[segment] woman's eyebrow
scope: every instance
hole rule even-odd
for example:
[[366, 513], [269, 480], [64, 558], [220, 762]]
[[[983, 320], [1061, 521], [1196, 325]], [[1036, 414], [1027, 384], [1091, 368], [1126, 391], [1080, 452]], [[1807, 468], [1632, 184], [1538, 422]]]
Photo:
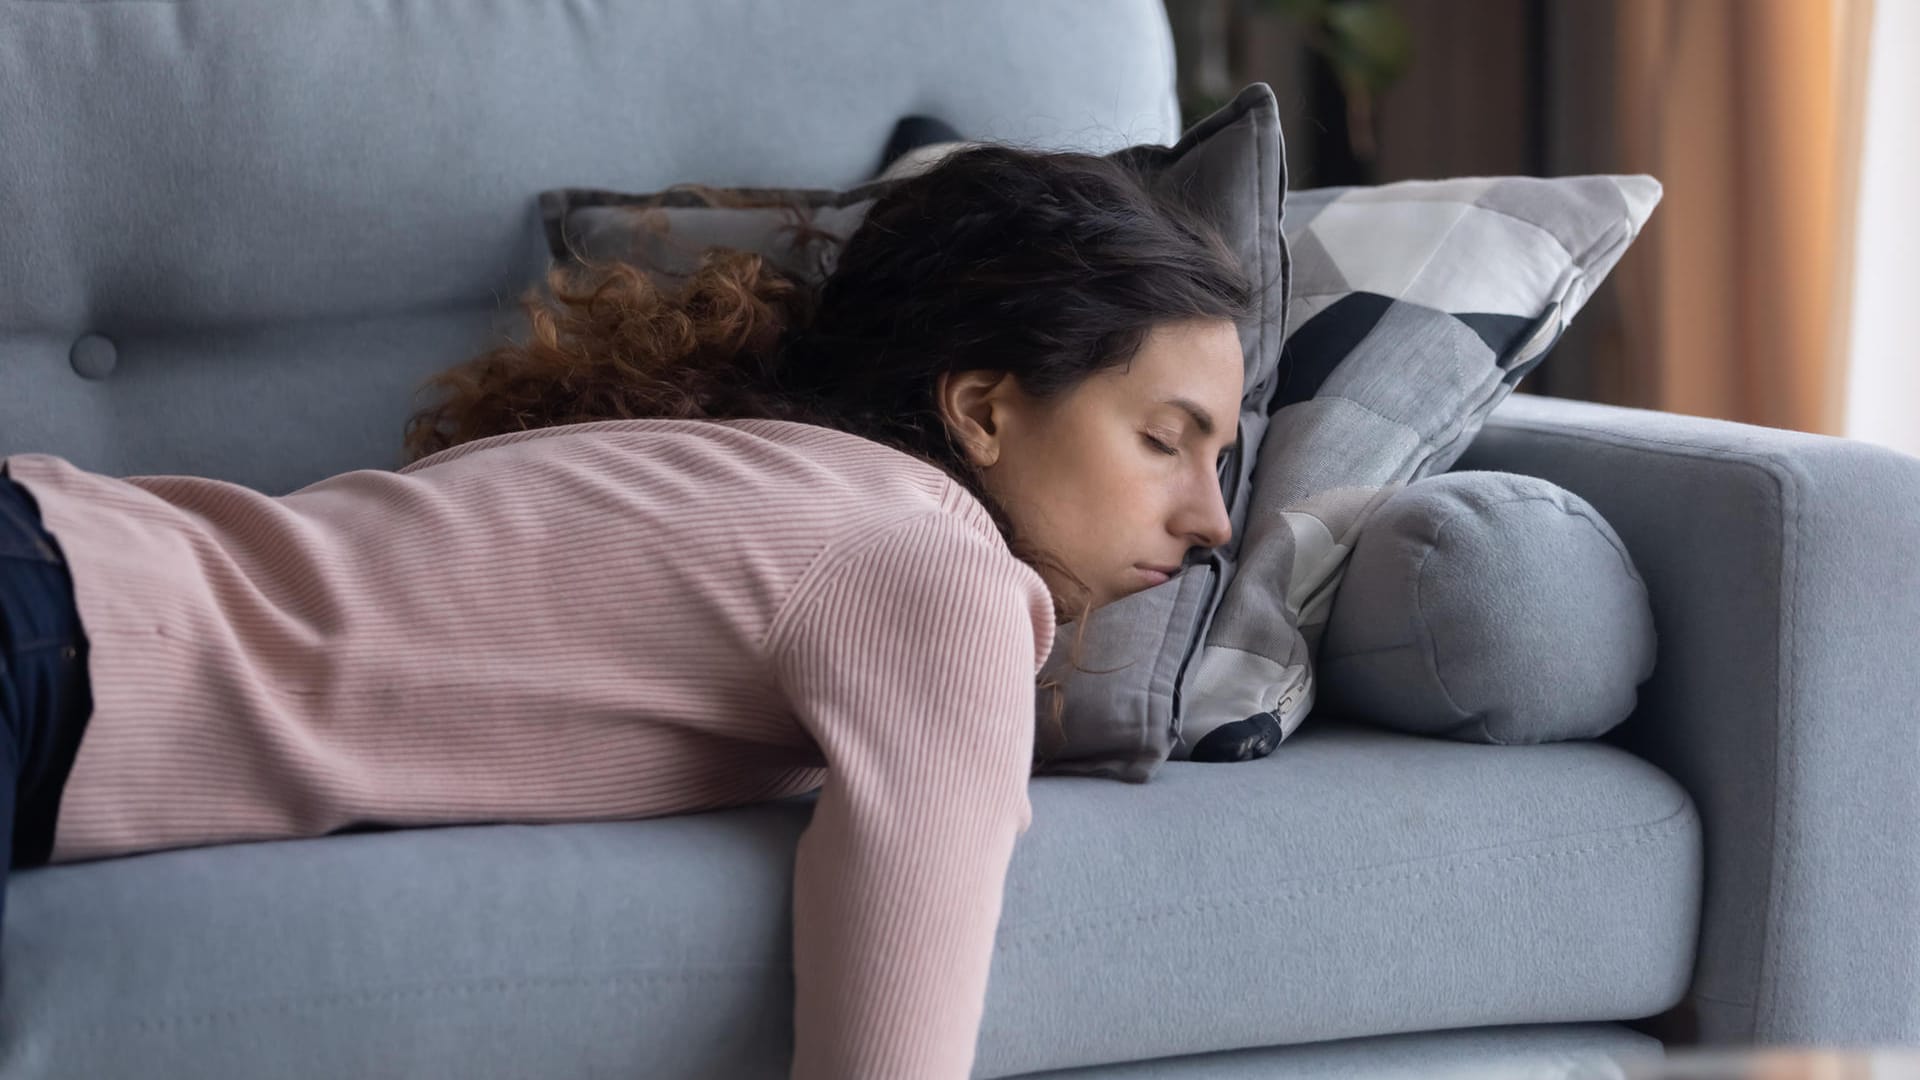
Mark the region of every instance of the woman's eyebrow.
[[[1191, 416], [1202, 433], [1210, 436], [1215, 433], [1216, 426], [1211, 416], [1206, 409], [1189, 399], [1179, 396], [1161, 399], [1160, 404], [1171, 404], [1183, 409]], [[1238, 439], [1233, 443], [1228, 444], [1224, 449], [1230, 449], [1237, 445]]]

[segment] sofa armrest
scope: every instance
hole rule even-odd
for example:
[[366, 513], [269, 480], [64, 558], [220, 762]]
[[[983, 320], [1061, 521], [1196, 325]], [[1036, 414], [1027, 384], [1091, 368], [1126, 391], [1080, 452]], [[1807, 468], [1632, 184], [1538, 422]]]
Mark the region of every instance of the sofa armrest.
[[1657, 665], [1631, 718], [1608, 738], [1666, 770], [1689, 791], [1702, 816], [1706, 849], [1703, 915], [1694, 978], [1674, 1033], [1706, 1043], [1920, 1044], [1920, 559], [1920, 459], [1866, 443], [1687, 416], [1516, 394], [1500, 406], [1456, 468], [1524, 473], [1552, 481], [1587, 499], [1618, 530], [1646, 580], [1659, 637]]

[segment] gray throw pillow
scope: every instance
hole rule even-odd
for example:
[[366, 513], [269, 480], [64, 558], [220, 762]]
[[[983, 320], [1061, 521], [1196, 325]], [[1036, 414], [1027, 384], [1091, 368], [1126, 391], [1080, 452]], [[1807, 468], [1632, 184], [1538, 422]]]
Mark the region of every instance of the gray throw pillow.
[[1518, 744], [1599, 737], [1628, 717], [1636, 704], [1637, 687], [1653, 672], [1657, 641], [1645, 584], [1619, 536], [1589, 503], [1546, 480], [1499, 472], [1455, 472], [1407, 484], [1379, 506], [1361, 532], [1332, 603], [1316, 665], [1320, 692], [1316, 713], [1412, 733], [1483, 743]]
[[1367, 519], [1403, 485], [1444, 471], [1458, 459], [1491, 412], [1544, 356], [1639, 232], [1662, 193], [1650, 176], [1480, 177], [1300, 191], [1288, 195], [1285, 223], [1293, 273], [1281, 385], [1271, 400], [1271, 428], [1261, 444], [1239, 567], [1208, 630], [1185, 692], [1181, 738], [1172, 756], [1214, 761], [1243, 760], [1269, 754], [1312, 710], [1315, 699], [1314, 657], [1347, 556]]
[[[1277, 104], [1269, 86], [1256, 82], [1168, 146], [1142, 143], [1111, 154], [1138, 167], [1155, 189], [1193, 209], [1217, 226], [1254, 284], [1258, 311], [1239, 326], [1245, 366], [1237, 449], [1221, 464], [1220, 481], [1234, 526], [1234, 540], [1218, 549], [1194, 550], [1174, 578], [1100, 608], [1086, 621], [1080, 664], [1095, 671], [1071, 671], [1067, 663], [1078, 626], [1062, 625], [1040, 681], [1063, 680], [1063, 738], [1041, 725], [1035, 771], [1144, 781], [1169, 754], [1180, 730], [1178, 678], [1189, 669], [1209, 619], [1229, 581], [1247, 512], [1252, 468], [1268, 421], [1268, 403], [1276, 387], [1287, 306], [1289, 265], [1281, 230], [1285, 167]], [[724, 246], [760, 253], [789, 273], [817, 282], [830, 272], [834, 255], [877, 196], [954, 148], [934, 145], [894, 162], [882, 178], [842, 191], [815, 189], [725, 188], [716, 206], [683, 185], [640, 194], [571, 187], [544, 192], [538, 198], [551, 252], [561, 261], [583, 257], [624, 259], [667, 281], [691, 273], [705, 248]], [[1048, 716], [1051, 693], [1039, 691], [1035, 708]]]

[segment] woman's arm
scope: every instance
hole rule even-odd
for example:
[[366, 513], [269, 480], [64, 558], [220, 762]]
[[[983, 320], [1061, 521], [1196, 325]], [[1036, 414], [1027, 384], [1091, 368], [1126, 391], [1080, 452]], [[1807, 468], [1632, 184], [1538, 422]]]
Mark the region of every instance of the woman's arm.
[[1016, 839], [1032, 821], [1027, 789], [1033, 744], [1038, 624], [1052, 630], [1053, 605], [1039, 576], [949, 514], [932, 514], [888, 528], [806, 585], [774, 629], [768, 652], [797, 716], [825, 753], [828, 775], [798, 848], [794, 886], [795, 1042], [793, 1080], [963, 1080], [971, 1073], [1008, 864]]

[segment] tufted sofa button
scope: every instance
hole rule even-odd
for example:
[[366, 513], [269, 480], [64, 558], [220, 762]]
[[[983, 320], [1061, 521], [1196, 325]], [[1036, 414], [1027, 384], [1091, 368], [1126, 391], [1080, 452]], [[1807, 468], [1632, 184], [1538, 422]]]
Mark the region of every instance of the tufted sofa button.
[[87, 334], [76, 340], [70, 351], [70, 364], [80, 376], [90, 379], [104, 379], [114, 371], [117, 363], [117, 349], [111, 339], [99, 334]]

